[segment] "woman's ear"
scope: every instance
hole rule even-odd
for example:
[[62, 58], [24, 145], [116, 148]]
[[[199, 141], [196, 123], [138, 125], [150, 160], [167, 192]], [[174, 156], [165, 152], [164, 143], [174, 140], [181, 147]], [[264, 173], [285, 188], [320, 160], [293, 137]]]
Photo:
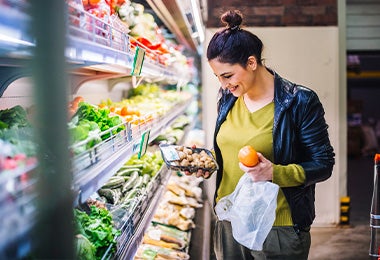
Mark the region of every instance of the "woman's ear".
[[247, 63], [247, 67], [252, 70], [256, 70], [257, 66], [257, 62], [256, 57], [252, 56], [249, 56]]

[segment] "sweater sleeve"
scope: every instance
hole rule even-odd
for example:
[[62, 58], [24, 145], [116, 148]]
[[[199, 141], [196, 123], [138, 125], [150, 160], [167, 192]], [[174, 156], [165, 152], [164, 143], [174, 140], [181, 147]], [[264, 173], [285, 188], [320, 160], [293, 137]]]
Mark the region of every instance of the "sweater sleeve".
[[304, 169], [300, 165], [296, 164], [283, 165], [273, 164], [273, 177], [272, 182], [282, 187], [288, 187], [299, 186], [304, 184], [306, 178]]

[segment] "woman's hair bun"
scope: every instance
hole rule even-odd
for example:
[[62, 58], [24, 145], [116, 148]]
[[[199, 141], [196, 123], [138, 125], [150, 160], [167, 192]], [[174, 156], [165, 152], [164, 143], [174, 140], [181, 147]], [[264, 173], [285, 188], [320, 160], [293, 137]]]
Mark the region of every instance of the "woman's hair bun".
[[231, 10], [229, 11], [228, 11], [223, 14], [222, 13], [221, 19], [222, 23], [226, 25], [227, 28], [232, 30], [240, 28], [240, 26], [242, 23], [243, 17], [242, 13], [238, 10]]

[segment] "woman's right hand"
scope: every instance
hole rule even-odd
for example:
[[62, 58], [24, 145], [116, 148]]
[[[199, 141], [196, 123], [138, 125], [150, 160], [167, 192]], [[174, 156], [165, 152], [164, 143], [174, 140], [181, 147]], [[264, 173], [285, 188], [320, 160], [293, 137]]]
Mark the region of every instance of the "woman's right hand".
[[259, 159], [259, 163], [256, 165], [252, 167], [248, 167], [243, 164], [239, 161], [239, 166], [241, 170], [249, 174], [254, 182], [263, 181], [272, 181], [273, 177], [273, 163], [269, 160], [265, 158], [262, 154], [258, 152], [257, 154]]

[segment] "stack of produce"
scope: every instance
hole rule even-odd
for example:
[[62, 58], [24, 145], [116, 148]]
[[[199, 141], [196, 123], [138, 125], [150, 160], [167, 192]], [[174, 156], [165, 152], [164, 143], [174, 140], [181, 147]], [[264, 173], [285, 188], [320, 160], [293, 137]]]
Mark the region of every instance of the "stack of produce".
[[181, 176], [174, 172], [168, 183], [162, 199], [153, 217], [152, 222], [144, 235], [143, 240], [136, 253], [135, 259], [189, 259], [189, 256], [186, 252], [188, 248], [191, 229], [195, 228], [194, 218], [196, 208], [202, 207], [201, 200], [202, 191], [199, 185], [201, 179], [191, 176]]
[[8, 170], [15, 169], [20, 166], [32, 164], [36, 164], [36, 157], [37, 147], [33, 139], [33, 133], [26, 110], [18, 105], [7, 109], [0, 110], [0, 170]]
[[[77, 29], [72, 32], [77, 36], [93, 41], [107, 45], [113, 43], [108, 41], [111, 32], [113, 40], [122, 43], [122, 38], [110, 28], [115, 28], [119, 31], [130, 34], [130, 47], [133, 51], [137, 46], [145, 50], [147, 58], [159, 62], [164, 65], [169, 65], [175, 63], [183, 68], [188, 66], [187, 57], [180, 52], [183, 47], [172, 40], [166, 38], [162, 29], [157, 24], [153, 15], [145, 11], [143, 5], [129, 0], [67, 0], [68, 6], [70, 25]], [[77, 33], [76, 31], [82, 32], [84, 31], [89, 33]]]
[[108, 254], [113, 254], [116, 250], [116, 238], [120, 235], [120, 231], [115, 228], [112, 216], [106, 208], [104, 204], [98, 203], [89, 206], [90, 210], [89, 214], [78, 209], [74, 209], [74, 220], [77, 234], [76, 237], [76, 251], [77, 259], [84, 260], [102, 259], [107, 251], [108, 250]]
[[107, 140], [112, 134], [114, 135], [125, 129], [122, 119], [117, 115], [111, 114], [109, 109], [105, 108], [98, 108], [86, 102], [79, 102], [78, 107], [75, 113], [68, 124], [71, 140], [72, 150], [74, 154], [79, 154], [89, 149], [102, 141]]
[[153, 152], [148, 151], [144, 156], [139, 159], [137, 155], [134, 155], [117, 171], [115, 175], [110, 178], [108, 182], [101, 187], [94, 196], [100, 201], [106, 204], [110, 211], [118, 228], [122, 228], [135, 210], [138, 208], [142, 213], [145, 209], [141, 208], [141, 198], [151, 192], [154, 194], [154, 185], [157, 181], [156, 177], [161, 169], [163, 164], [163, 160], [159, 151]]
[[[153, 60], [158, 60], [158, 62], [164, 65], [171, 65], [176, 64], [176, 68], [188, 68], [187, 57], [181, 53], [183, 46], [179, 45], [171, 39], [165, 38], [163, 30], [159, 28], [152, 14], [145, 12], [143, 5], [130, 1], [124, 1], [124, 3], [118, 5], [116, 8], [118, 16], [126, 25], [130, 31], [130, 35], [133, 37], [130, 42], [132, 50], [138, 46], [146, 50], [146, 57]], [[180, 71], [187, 71], [186, 70], [178, 70]]]
[[176, 228], [155, 223], [150, 225], [147, 229], [146, 233], [143, 238], [143, 243], [139, 247], [136, 254], [134, 259], [142, 259], [146, 260], [153, 259], [151, 260], [158, 259], [188, 259], [190, 258], [185, 249], [189, 246], [190, 239], [189, 232], [182, 231]]
[[201, 201], [201, 188], [199, 188], [199, 180], [194, 177], [182, 176], [180, 177], [176, 174], [170, 177], [167, 188], [163, 196], [163, 200], [159, 205], [153, 218], [154, 222], [170, 225], [184, 231], [188, 231], [195, 227], [193, 220], [195, 216], [195, 209], [201, 207], [202, 207]]
[[107, 109], [121, 116], [125, 121], [129, 122], [133, 125], [141, 125], [152, 121], [160, 116], [164, 115], [172, 108], [181, 103], [190, 99], [191, 95], [188, 93], [180, 93], [173, 91], [166, 91], [162, 89], [156, 84], [142, 84], [137, 87], [130, 90], [128, 94], [128, 98], [122, 100], [118, 102], [109, 99], [101, 101], [99, 105], [100, 108]]

